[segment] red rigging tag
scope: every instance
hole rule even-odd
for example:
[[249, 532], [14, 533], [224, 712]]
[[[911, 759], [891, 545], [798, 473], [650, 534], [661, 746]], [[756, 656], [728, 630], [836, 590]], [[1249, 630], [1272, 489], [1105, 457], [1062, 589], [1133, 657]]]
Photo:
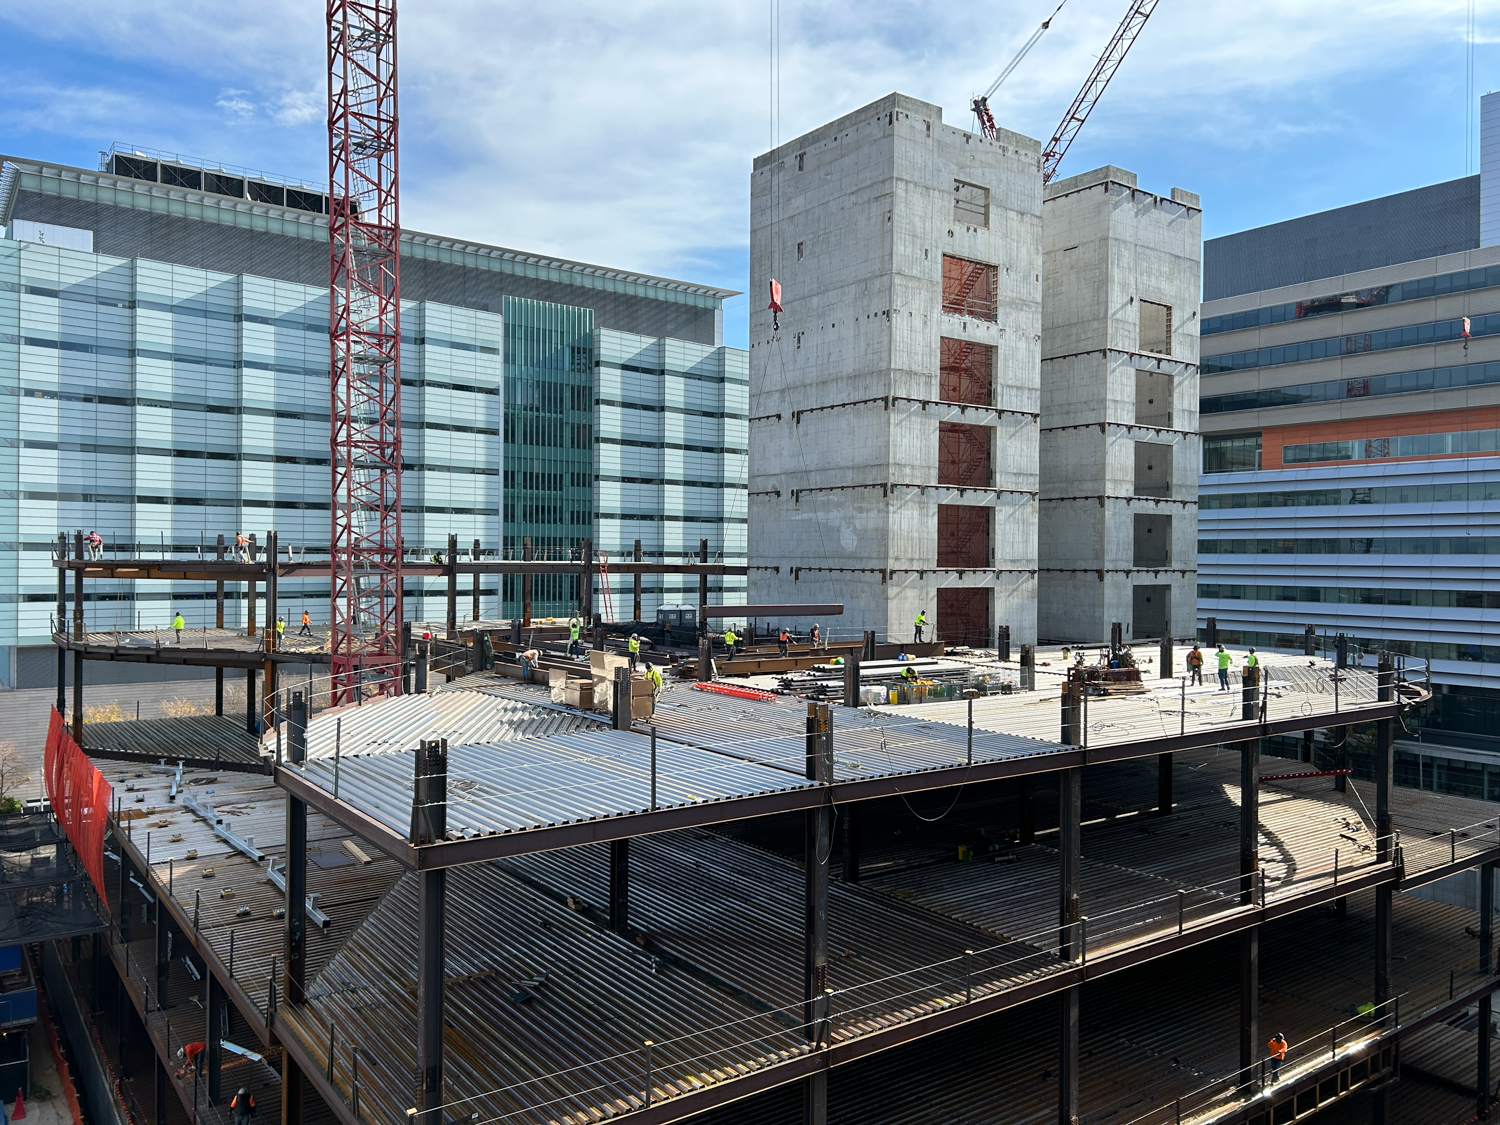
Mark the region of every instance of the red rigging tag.
[[782, 292], [782, 288], [779, 282], [775, 278], [769, 280], [770, 302], [768, 307], [771, 311], [778, 312], [784, 311], [781, 304]]

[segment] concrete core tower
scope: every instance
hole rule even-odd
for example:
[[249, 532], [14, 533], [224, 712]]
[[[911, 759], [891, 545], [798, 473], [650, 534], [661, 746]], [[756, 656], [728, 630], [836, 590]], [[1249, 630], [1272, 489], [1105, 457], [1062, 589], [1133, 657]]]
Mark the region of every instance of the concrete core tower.
[[1078, 642], [1107, 641], [1113, 621], [1122, 623], [1126, 640], [1194, 635], [1196, 597], [1199, 358], [1201, 215], [1198, 195], [1175, 187], [1168, 198], [1138, 189], [1134, 173], [1108, 166], [1047, 185], [1043, 210], [1040, 559], [1038, 626], [1042, 639]]
[[[993, 141], [943, 123], [941, 107], [894, 93], [756, 158], [752, 176], [748, 598], [753, 603], [845, 603], [838, 631], [873, 629], [895, 640], [908, 640], [920, 610], [951, 643], [995, 644], [995, 626], [1010, 625], [1015, 643], [1035, 640], [1042, 206], [1039, 142], [1005, 130]], [[784, 287], [779, 331], [769, 310], [757, 309], [773, 277]]]

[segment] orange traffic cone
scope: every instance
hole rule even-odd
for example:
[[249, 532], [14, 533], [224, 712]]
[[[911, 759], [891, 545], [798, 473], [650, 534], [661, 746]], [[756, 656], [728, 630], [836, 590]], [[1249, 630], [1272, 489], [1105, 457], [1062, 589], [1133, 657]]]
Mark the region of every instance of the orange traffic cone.
[[18, 1087], [13, 1110], [11, 1117], [12, 1121], [23, 1119], [26, 1115], [25, 1103], [22, 1089]]

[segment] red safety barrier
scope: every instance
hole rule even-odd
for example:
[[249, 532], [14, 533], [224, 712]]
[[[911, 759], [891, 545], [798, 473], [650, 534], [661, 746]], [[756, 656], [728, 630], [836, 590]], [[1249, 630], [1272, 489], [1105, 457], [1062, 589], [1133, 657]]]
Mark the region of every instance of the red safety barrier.
[[717, 683], [694, 683], [693, 687], [698, 690], [705, 691], [759, 701], [774, 701], [777, 697], [776, 693], [762, 690]]
[[102, 900], [108, 909], [108, 897], [103, 865], [103, 848], [112, 801], [112, 788], [67, 732], [63, 718], [54, 707], [51, 713], [45, 751], [45, 766], [48, 796], [55, 814], [80, 858]]

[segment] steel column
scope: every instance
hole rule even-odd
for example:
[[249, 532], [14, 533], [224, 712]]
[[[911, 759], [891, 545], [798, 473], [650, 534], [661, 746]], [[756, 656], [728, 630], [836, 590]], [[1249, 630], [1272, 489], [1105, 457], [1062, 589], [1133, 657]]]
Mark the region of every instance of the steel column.
[[1060, 954], [1064, 960], [1076, 960], [1083, 956], [1083, 936], [1080, 932], [1081, 848], [1081, 768], [1058, 770], [1059, 786], [1059, 864], [1060, 923], [1059, 938]]
[[1018, 819], [1018, 842], [1022, 845], [1029, 845], [1035, 843], [1035, 780], [1030, 776], [1019, 778], [1018, 791], [1019, 814]]
[[[305, 1000], [306, 970], [307, 821], [307, 807], [305, 802], [287, 793], [285, 809], [286, 859], [285, 938], [285, 997], [288, 1003], [299, 1004]], [[292, 765], [301, 765], [305, 759], [306, 743], [305, 734], [306, 712], [301, 693], [295, 693], [293, 699], [289, 760]]]
[[[638, 572], [633, 575], [633, 609], [632, 622], [637, 625], [641, 623], [642, 607], [642, 575]], [[643, 561], [642, 546], [641, 539], [634, 540], [633, 561], [639, 563]]]
[[[1375, 826], [1377, 853], [1377, 861], [1388, 862], [1392, 854], [1392, 835], [1394, 828], [1391, 807], [1391, 793], [1393, 786], [1393, 719], [1383, 719], [1376, 722], [1376, 742], [1374, 767], [1376, 786]], [[1382, 651], [1377, 662], [1377, 700], [1384, 702], [1390, 701], [1393, 693], [1393, 664], [1389, 654]]]
[[252, 668], [246, 668], [246, 732], [253, 735], [258, 733], [256, 687], [256, 671]]
[[[224, 629], [225, 602], [225, 583], [219, 580], [215, 585], [215, 627], [220, 630]], [[224, 713], [224, 668], [215, 668], [215, 715], [221, 717]], [[225, 549], [225, 538], [223, 534], [218, 534], [216, 546], [216, 561], [224, 561]]]
[[860, 703], [859, 695], [861, 668], [861, 660], [858, 654], [851, 651], [845, 659], [844, 676], [844, 705], [848, 707], [858, 707]]
[[446, 639], [450, 641], [458, 640], [457, 607], [457, 535], [451, 533], [448, 537], [446, 565], [446, 614], [445, 619]]
[[629, 882], [629, 838], [609, 841], [609, 925], [611, 930], [623, 936], [629, 936], [628, 886]]
[[[57, 571], [57, 603], [55, 629], [58, 634], [64, 637], [69, 636], [67, 605], [67, 568], [59, 567]], [[57, 650], [56, 681], [56, 708], [60, 716], [67, 716], [67, 662], [68, 650], [60, 645]], [[59, 533], [57, 548], [59, 558], [66, 559], [68, 553], [65, 533]]]
[[[1348, 726], [1338, 726], [1333, 729], [1333, 769], [1337, 771], [1348, 769], [1347, 746]], [[1339, 772], [1334, 778], [1334, 790], [1340, 792], [1347, 792], [1347, 775]]]
[[278, 579], [278, 555], [279, 549], [278, 534], [274, 529], [267, 532], [266, 554], [267, 560], [264, 638], [264, 649], [266, 656], [264, 661], [262, 689], [263, 701], [263, 730], [270, 731], [279, 719], [276, 691], [277, 675], [276, 664], [271, 655], [277, 649], [278, 637], [276, 627], [279, 614]]
[[1312, 763], [1314, 759], [1315, 736], [1316, 732], [1312, 730], [1303, 731], [1300, 761], [1307, 763]]
[[[698, 603], [698, 623], [700, 632], [707, 632], [706, 610], [708, 603], [708, 577], [706, 573], [700, 573], [699, 578]], [[700, 539], [699, 562], [705, 565], [709, 560], [709, 544], [707, 539]]]
[[225, 989], [210, 965], [205, 966], [206, 994], [205, 1014], [206, 1100], [210, 1105], [217, 1104], [222, 1095], [221, 1084], [222, 1060], [222, 1034], [221, 1021], [226, 1002]]
[[1479, 870], [1480, 886], [1479, 900], [1480, 920], [1480, 935], [1479, 968], [1481, 973], [1491, 973], [1493, 958], [1494, 885], [1496, 868], [1496, 864], [1483, 864]]
[[1174, 804], [1173, 791], [1173, 755], [1169, 753], [1158, 755], [1158, 795], [1156, 812], [1160, 815], [1167, 815], [1171, 813]]
[[157, 1125], [166, 1125], [167, 1119], [167, 1085], [166, 1062], [158, 1057], [154, 1059], [154, 1118]]
[[[79, 530], [75, 536], [75, 557], [81, 563], [74, 571], [74, 608], [73, 639], [81, 644], [85, 641], [84, 597], [83, 592], [84, 571], [81, 564], [84, 557], [83, 531]], [[72, 732], [74, 740], [81, 747], [83, 743], [84, 706], [83, 699], [83, 654], [81, 647], [73, 653], [73, 703]]]
[[857, 884], [860, 880], [860, 837], [861, 805], [857, 803], [851, 803], [842, 808], [843, 822], [843, 877], [846, 882]]
[[[528, 572], [522, 574], [522, 621], [523, 627], [529, 629], [532, 623], [532, 607], [533, 575]], [[532, 541], [530, 537], [523, 537], [522, 561], [531, 561], [533, 557]]]
[[584, 538], [579, 541], [579, 562], [580, 566], [578, 596], [579, 617], [585, 626], [592, 620], [593, 610], [593, 591], [594, 561], [593, 542], [591, 538]]
[[[472, 577], [472, 618], [477, 624], [481, 614], [481, 574], [477, 569]], [[473, 540], [472, 555], [474, 563], [480, 562], [481, 542], [478, 538]]]
[[[446, 873], [445, 868], [420, 872], [418, 928], [417, 1051], [419, 1086], [414, 1103], [419, 1115], [426, 1119], [416, 1125], [441, 1125], [439, 1110], [443, 1101], [443, 1025], [444, 1001]], [[446, 833], [446, 795], [447, 749], [446, 740], [423, 742], [417, 751], [411, 843], [421, 845], [442, 840]]]
[[1375, 951], [1374, 1000], [1380, 1025], [1387, 1023], [1382, 1005], [1390, 998], [1392, 887], [1388, 883], [1377, 886], [1375, 890]]
[[1240, 902], [1247, 905], [1254, 901], [1258, 869], [1259, 820], [1258, 816], [1260, 740], [1250, 739], [1239, 743], [1241, 760], [1240, 795], [1240, 871], [1241, 875]]
[[1476, 1028], [1477, 1046], [1476, 1071], [1476, 1114], [1481, 1117], [1486, 1116], [1491, 1104], [1491, 1050], [1492, 994], [1487, 992], [1478, 1000], [1478, 1020]]
[[[833, 807], [827, 803], [804, 813], [805, 922], [804, 933], [804, 1031], [807, 1041], [817, 1043], [822, 1035], [821, 1018], [826, 1016], [828, 980], [828, 887], [832, 847]], [[807, 703], [806, 778], [826, 786], [833, 781], [833, 742], [831, 712], [826, 704]], [[808, 1077], [804, 1090], [804, 1125], [827, 1125], [827, 1071], [821, 1071]], [[700, 579], [700, 595], [706, 596], [706, 579]]]
[[1080, 988], [1075, 986], [1063, 990], [1060, 995], [1060, 1032], [1058, 1117], [1059, 1125], [1079, 1125], [1079, 1055], [1080, 1027], [1079, 1010]]
[[1240, 934], [1239, 1060], [1241, 1085], [1245, 1094], [1253, 1093], [1256, 1087], [1256, 1067], [1260, 1045], [1260, 1032], [1258, 1018], [1259, 978], [1259, 926], [1252, 926]]
[[155, 906], [155, 946], [155, 988], [158, 1006], [163, 1009], [170, 1006], [167, 996], [168, 974], [172, 953], [171, 949], [170, 912], [164, 909], [161, 900], [162, 896], [158, 894]]

